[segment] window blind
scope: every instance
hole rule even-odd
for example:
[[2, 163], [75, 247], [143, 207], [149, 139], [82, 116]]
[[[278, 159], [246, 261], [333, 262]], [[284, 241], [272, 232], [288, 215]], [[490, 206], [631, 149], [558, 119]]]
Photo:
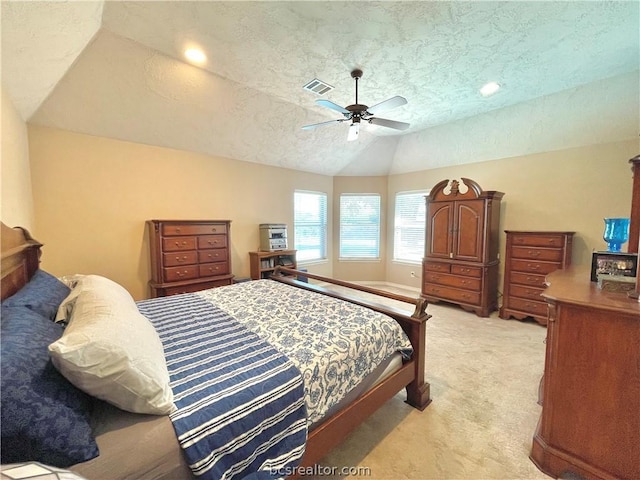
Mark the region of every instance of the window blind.
[[416, 191], [412, 192], [400, 192], [396, 194], [395, 201], [394, 232], [394, 249], [393, 260], [412, 262], [421, 262], [424, 254], [425, 228], [425, 211], [426, 207], [425, 196], [428, 195], [428, 191]]
[[327, 197], [326, 193], [316, 192], [294, 191], [294, 247], [297, 251], [297, 261], [300, 262], [325, 259], [327, 255]]
[[340, 229], [339, 254], [340, 258], [369, 259], [378, 259], [380, 255], [380, 196], [376, 194], [343, 194], [340, 198]]

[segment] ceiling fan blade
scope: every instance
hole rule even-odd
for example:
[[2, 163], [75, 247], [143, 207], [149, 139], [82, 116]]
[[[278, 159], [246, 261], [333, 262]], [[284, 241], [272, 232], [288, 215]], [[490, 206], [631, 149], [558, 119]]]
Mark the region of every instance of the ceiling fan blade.
[[371, 118], [366, 121], [372, 124], [382, 126], [399, 130], [405, 130], [411, 127], [409, 123], [400, 122], [386, 119], [378, 118]]
[[407, 104], [407, 100], [403, 97], [399, 96], [395, 96], [390, 98], [367, 109], [370, 114], [374, 115], [383, 111], [389, 110], [403, 105]]
[[319, 105], [332, 109], [341, 113], [345, 115], [351, 115], [350, 111], [330, 101], [325, 99], [319, 99], [315, 101]]
[[305, 130], [309, 130], [313, 129], [317, 127], [331, 124], [338, 123], [345, 121], [347, 119], [336, 119], [338, 120], [333, 120], [325, 122], [303, 126], [302, 129]]

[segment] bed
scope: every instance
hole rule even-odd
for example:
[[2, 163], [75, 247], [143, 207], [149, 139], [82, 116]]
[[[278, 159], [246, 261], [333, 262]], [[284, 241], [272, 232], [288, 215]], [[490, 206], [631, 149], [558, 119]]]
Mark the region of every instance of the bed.
[[[300, 469], [315, 464], [385, 402], [405, 388], [408, 404], [422, 411], [430, 402], [429, 384], [425, 381], [426, 301], [400, 296], [304, 272], [305, 278], [338, 285], [414, 304], [414, 312], [408, 312], [333, 291], [329, 287], [297, 280], [298, 271], [281, 267], [269, 280], [254, 281], [188, 294], [135, 302], [135, 313], [117, 304], [115, 317], [128, 317], [134, 325], [140, 315], [144, 330], [153, 324], [154, 340], [128, 332], [129, 324], [110, 328], [107, 319], [101, 329], [111, 329], [123, 345], [130, 343], [133, 350], [157, 349], [156, 334], [161, 345], [162, 361], [149, 362], [148, 368], [167, 373], [170, 387], [160, 386], [151, 394], [120, 400], [131, 391], [96, 382], [74, 364], [70, 370], [70, 347], [60, 340], [73, 337], [89, 291], [105, 284], [117, 298], [128, 296], [125, 290], [104, 278], [90, 275], [80, 276], [61, 282], [39, 269], [41, 246], [26, 230], [2, 225], [2, 329], [17, 312], [28, 317], [26, 331], [24, 319], [13, 346], [3, 344], [3, 378], [5, 371], [5, 354], [40, 336], [28, 331], [31, 325], [41, 325], [46, 332], [34, 348], [40, 356], [47, 343], [51, 359], [44, 368], [50, 384], [54, 376], [57, 392], [66, 402], [64, 414], [56, 413], [57, 435], [63, 440], [94, 440], [93, 447], [80, 446], [80, 456], [53, 461], [88, 479], [116, 479], [237, 478], [268, 473], [264, 478], [295, 476]], [[207, 432], [224, 430], [221, 426], [233, 431], [226, 445], [249, 445], [249, 431], [255, 431], [259, 446], [249, 449], [261, 455], [219, 470], [209, 467], [225, 463], [210, 452], [218, 449], [196, 443]], [[21, 298], [42, 277], [50, 290], [59, 290], [55, 301], [31, 300], [25, 311], [21, 304], [10, 309], [12, 299]], [[334, 355], [336, 351], [308, 353], [336, 337], [336, 332], [327, 330], [332, 322], [345, 332], [355, 334], [354, 340], [338, 337], [337, 343], [355, 357], [353, 365]], [[24, 442], [19, 435], [6, 441], [3, 427], [3, 463], [16, 460], [11, 450], [23, 448]], [[180, 422], [197, 410], [202, 426], [181, 426]], [[228, 387], [219, 380], [219, 376], [238, 376], [243, 386]], [[84, 428], [77, 428], [70, 419], [82, 410]], [[200, 393], [208, 383], [222, 386], [214, 394]], [[248, 374], [249, 367], [237, 362], [251, 362], [264, 370]], [[46, 311], [47, 321], [31, 318], [37, 309]], [[375, 336], [373, 349], [364, 340], [372, 330]], [[6, 389], [3, 382], [3, 416], [11, 414], [4, 399]], [[238, 433], [238, 422], [257, 422]], [[210, 418], [202, 419], [210, 407], [220, 409]], [[197, 395], [197, 407], [183, 399]], [[274, 398], [289, 403], [274, 403], [271, 409], [265, 406]], [[69, 322], [63, 333], [56, 319]], [[54, 434], [38, 432], [48, 442]], [[73, 425], [73, 434], [65, 433], [65, 425]], [[227, 406], [227, 396], [240, 403]], [[258, 397], [259, 403], [249, 403], [247, 397]], [[104, 307], [87, 312], [104, 314]], [[195, 344], [199, 336], [209, 343]], [[39, 411], [48, 411], [49, 407], [43, 408], [38, 398]], [[267, 440], [257, 438], [269, 431]], [[199, 449], [194, 458], [189, 449]], [[250, 415], [266, 415], [254, 420]], [[189, 323], [183, 320], [189, 310]]]

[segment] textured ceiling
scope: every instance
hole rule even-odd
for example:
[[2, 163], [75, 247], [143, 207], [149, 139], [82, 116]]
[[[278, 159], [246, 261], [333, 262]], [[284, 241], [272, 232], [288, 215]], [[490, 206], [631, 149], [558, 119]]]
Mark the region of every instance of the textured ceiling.
[[[384, 175], [637, 137], [639, 129], [640, 3], [635, 1], [503, 2], [333, 2], [185, 2], [6, 2], [1, 2], [2, 25], [2, 82], [24, 119], [33, 123], [96, 135], [332, 175]], [[405, 132], [365, 124], [357, 142], [346, 142], [346, 122], [303, 132], [300, 126], [341, 118], [339, 113], [315, 104], [316, 96], [301, 87], [316, 77], [335, 87], [325, 98], [343, 106], [354, 103], [354, 82], [348, 73], [356, 67], [365, 71], [359, 86], [359, 102], [371, 106], [395, 95], [403, 95], [409, 103], [378, 116], [412, 124]], [[183, 62], [182, 53], [188, 45], [202, 46], [209, 60], [200, 68]], [[493, 97], [483, 98], [477, 90], [487, 81], [497, 81], [504, 87]]]

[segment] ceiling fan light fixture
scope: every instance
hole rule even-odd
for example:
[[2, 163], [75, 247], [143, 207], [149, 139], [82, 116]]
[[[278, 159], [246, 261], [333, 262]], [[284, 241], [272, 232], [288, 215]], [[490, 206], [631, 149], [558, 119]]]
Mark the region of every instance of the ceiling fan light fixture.
[[354, 123], [351, 124], [349, 128], [347, 139], [347, 141], [354, 141], [358, 139], [360, 125], [359, 118], [357, 122], [356, 122], [354, 118]]

